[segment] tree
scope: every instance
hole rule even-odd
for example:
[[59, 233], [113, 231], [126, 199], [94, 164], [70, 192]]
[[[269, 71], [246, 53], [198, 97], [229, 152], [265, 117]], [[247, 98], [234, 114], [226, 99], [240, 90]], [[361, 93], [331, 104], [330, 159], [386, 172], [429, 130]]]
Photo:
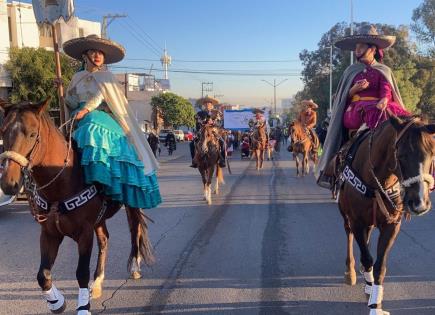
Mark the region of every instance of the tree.
[[[40, 48], [36, 49], [32, 48], [11, 48], [9, 54], [10, 60], [6, 63], [5, 67], [10, 74], [12, 82], [12, 86], [11, 101], [14, 103], [24, 101], [38, 102], [50, 96], [52, 97], [51, 107], [58, 108], [59, 101], [57, 94], [57, 90], [54, 84], [54, 79], [56, 78], [55, 69], [55, 61], [53, 52]], [[61, 55], [61, 65], [63, 85], [67, 87], [73, 75], [77, 70], [80, 63], [62, 54]]]
[[417, 38], [420, 42], [425, 43], [431, 45], [430, 49], [433, 53], [435, 49], [435, 0], [424, 0], [422, 4], [418, 8], [414, 9], [412, 18], [413, 22], [411, 25], [411, 29], [417, 34]]
[[162, 93], [158, 95], [151, 98], [151, 102], [154, 112], [160, 112], [163, 117], [164, 122], [165, 126], [172, 126], [176, 128], [183, 125], [185, 126], [192, 127], [196, 124], [194, 118], [195, 112], [192, 105], [189, 101], [184, 98], [173, 93]]

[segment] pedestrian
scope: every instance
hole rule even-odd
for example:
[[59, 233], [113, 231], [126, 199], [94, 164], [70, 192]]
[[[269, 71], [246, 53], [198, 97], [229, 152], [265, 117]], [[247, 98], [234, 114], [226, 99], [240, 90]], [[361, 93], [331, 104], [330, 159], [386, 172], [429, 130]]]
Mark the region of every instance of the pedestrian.
[[393, 73], [390, 68], [382, 63], [384, 50], [393, 45], [395, 41], [395, 36], [380, 35], [374, 26], [365, 24], [356, 34], [344, 37], [335, 43], [336, 47], [346, 50], [354, 50], [357, 62], [347, 68], [341, 78], [335, 95], [330, 124], [327, 132], [323, 150], [316, 173], [317, 182], [320, 186], [331, 189], [333, 184], [334, 173], [331, 161], [340, 148], [356, 130], [366, 128], [372, 129], [387, 119], [387, 112], [396, 115], [409, 115], [404, 106]]
[[174, 133], [171, 131], [169, 131], [166, 136], [165, 143], [165, 145], [168, 149], [168, 154], [171, 155], [172, 155], [173, 151], [177, 150], [176, 149], [176, 139]]
[[150, 147], [131, 111], [128, 102], [118, 84], [117, 80], [110, 71], [106, 70], [105, 65], [121, 61], [125, 54], [124, 48], [116, 42], [93, 35], [68, 40], [63, 46], [64, 52], [71, 57], [83, 62], [83, 69], [76, 73], [73, 77], [66, 93], [67, 112], [75, 117], [76, 127], [72, 135], [81, 154], [81, 163], [84, 173], [84, 179], [87, 184], [96, 184], [104, 195], [113, 200], [134, 208], [152, 208], [161, 203], [161, 198], [156, 173], [158, 164]]

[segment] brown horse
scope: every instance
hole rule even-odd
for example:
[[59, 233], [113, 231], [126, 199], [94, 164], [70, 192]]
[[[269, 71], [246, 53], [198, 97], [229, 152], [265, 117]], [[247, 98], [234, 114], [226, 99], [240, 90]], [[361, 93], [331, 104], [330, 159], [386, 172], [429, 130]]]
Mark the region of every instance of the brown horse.
[[220, 155], [219, 152], [220, 148], [218, 138], [218, 131], [216, 127], [208, 125], [202, 126], [200, 138], [197, 144], [196, 151], [197, 152], [195, 158], [198, 164], [198, 168], [202, 178], [203, 186], [204, 198], [210, 206], [212, 204], [211, 193], [211, 184], [215, 169], [216, 171], [215, 194], [219, 194], [219, 184], [224, 182], [222, 169], [219, 167], [218, 163]]
[[[368, 304], [371, 315], [384, 314], [382, 310], [383, 283], [386, 272], [386, 266], [387, 256], [400, 230], [402, 214], [407, 207], [414, 214], [421, 215], [431, 210], [431, 203], [429, 193], [434, 181], [431, 173], [435, 148], [431, 135], [435, 132], [435, 125], [428, 125], [416, 118], [407, 118], [403, 120], [396, 117], [392, 117], [369, 134], [360, 145], [354, 157], [353, 162], [348, 162], [341, 175], [344, 182], [339, 191], [339, 208], [344, 220], [344, 226], [347, 236], [347, 253], [345, 278], [347, 283], [353, 286], [356, 282], [355, 261], [353, 254], [353, 238], [355, 237], [361, 253], [361, 263], [364, 269], [364, 277], [366, 282], [365, 291], [370, 296]], [[375, 264], [368, 248], [371, 231], [375, 225], [380, 231], [377, 247], [377, 257]]]
[[303, 176], [309, 174], [309, 159], [311, 159], [316, 166], [317, 162], [317, 153], [318, 143], [312, 140], [309, 134], [309, 131], [305, 129], [302, 125], [300, 121], [296, 120], [290, 124], [289, 133], [291, 139], [292, 147], [293, 158], [296, 162], [296, 166], [297, 176], [300, 176], [299, 167], [299, 154], [303, 155], [302, 156], [302, 165], [301, 174]]
[[[107, 200], [94, 189], [94, 196], [83, 193], [89, 193], [83, 179], [79, 158], [71, 146], [71, 141], [66, 141], [64, 136], [60, 133], [45, 111], [49, 101], [38, 104], [2, 105], [5, 117], [1, 132], [3, 136], [5, 152], [0, 156], [0, 160], [6, 164], [1, 181], [1, 188], [6, 194], [16, 195], [26, 177], [35, 185], [34, 190], [28, 194], [32, 212], [41, 226], [40, 244], [41, 258], [37, 279], [50, 310], [55, 313], [62, 313], [66, 306], [65, 299], [52, 282], [51, 270], [55, 262], [59, 247], [66, 235], [78, 243], [79, 257], [76, 276], [80, 288], [79, 292], [78, 315], [87, 314], [90, 308], [90, 294], [88, 289], [90, 277], [90, 262], [93, 243], [93, 236], [95, 231], [99, 248], [97, 265], [94, 275], [94, 281], [92, 289], [92, 298], [101, 297], [108, 245], [109, 235], [106, 225], [106, 220], [114, 215], [121, 208], [121, 204]], [[133, 278], [139, 278], [141, 260], [150, 265], [153, 261], [152, 247], [149, 242], [145, 217], [140, 209], [126, 207], [127, 216], [131, 234], [131, 250], [128, 266]], [[66, 205], [65, 201], [72, 197], [79, 201], [74, 210], [61, 212], [61, 205]]]
[[267, 148], [266, 124], [264, 123], [256, 127], [251, 137], [252, 145], [252, 150], [255, 155], [256, 161], [256, 169], [258, 170], [263, 168], [263, 165], [265, 153]]

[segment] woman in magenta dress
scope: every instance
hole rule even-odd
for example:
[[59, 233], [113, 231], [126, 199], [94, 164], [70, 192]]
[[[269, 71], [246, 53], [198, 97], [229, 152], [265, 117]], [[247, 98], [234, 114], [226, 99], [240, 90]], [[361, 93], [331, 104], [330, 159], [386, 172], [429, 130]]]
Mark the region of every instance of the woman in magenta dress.
[[395, 36], [382, 35], [378, 34], [376, 28], [371, 25], [364, 25], [356, 35], [347, 36], [337, 41], [334, 45], [344, 50], [354, 50], [357, 61], [345, 70], [339, 82], [333, 106], [331, 119], [318, 167], [315, 174], [319, 185], [326, 188], [331, 188], [332, 178], [331, 170], [327, 167], [329, 162], [339, 150], [343, 143], [348, 139], [349, 131], [367, 127], [373, 129], [388, 118], [388, 115], [405, 116], [411, 115], [404, 107], [393, 73], [390, 68], [382, 63], [384, 49], [391, 47], [395, 41]]

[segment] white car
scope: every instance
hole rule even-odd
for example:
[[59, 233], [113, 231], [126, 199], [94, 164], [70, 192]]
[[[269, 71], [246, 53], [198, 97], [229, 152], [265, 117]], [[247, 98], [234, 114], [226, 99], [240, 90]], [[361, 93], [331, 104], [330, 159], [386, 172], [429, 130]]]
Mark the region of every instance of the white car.
[[184, 132], [181, 130], [174, 130], [173, 132], [175, 136], [176, 141], [181, 142], [179, 141], [184, 141]]

